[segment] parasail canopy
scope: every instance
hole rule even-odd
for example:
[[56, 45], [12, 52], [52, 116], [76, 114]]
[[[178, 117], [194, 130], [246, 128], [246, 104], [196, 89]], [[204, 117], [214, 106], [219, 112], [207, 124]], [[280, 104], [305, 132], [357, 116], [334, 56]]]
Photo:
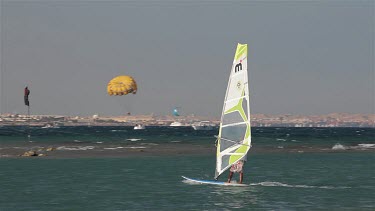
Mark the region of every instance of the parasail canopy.
[[136, 94], [137, 90], [137, 86], [136, 81], [130, 76], [125, 76], [118, 76], [112, 79], [108, 84], [107, 89], [107, 93], [112, 96], [113, 95], [126, 95], [130, 93]]
[[178, 109], [180, 107], [175, 107], [177, 108], [174, 108], [173, 112], [172, 112], [174, 116], [180, 116]]

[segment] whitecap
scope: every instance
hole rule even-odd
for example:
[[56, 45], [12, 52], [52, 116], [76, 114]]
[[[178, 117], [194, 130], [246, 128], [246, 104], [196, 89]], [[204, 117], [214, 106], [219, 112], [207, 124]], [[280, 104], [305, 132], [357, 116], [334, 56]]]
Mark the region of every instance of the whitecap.
[[104, 149], [113, 150], [126, 148], [124, 147], [118, 146], [120, 147], [112, 147], [102, 148]]
[[131, 139], [127, 139], [125, 140], [133, 142], [141, 140], [143, 139], [140, 139], [132, 138]]
[[267, 182], [252, 183], [249, 185], [253, 186], [257, 186], [274, 187], [280, 187], [297, 188], [311, 188], [328, 189], [336, 189], [351, 188], [349, 187], [343, 186], [339, 187], [327, 186], [318, 186], [300, 185], [293, 185], [285, 184], [280, 182], [276, 182], [266, 181]]
[[78, 150], [90, 150], [95, 148], [94, 146], [90, 146], [76, 147], [69, 147], [62, 146], [55, 148], [58, 150], [69, 150], [73, 151]]
[[347, 148], [347, 147], [338, 143], [336, 144], [332, 147], [332, 150], [346, 150]]
[[358, 144], [358, 147], [362, 149], [375, 149], [375, 144]]
[[124, 147], [124, 148], [137, 149], [143, 149], [147, 147]]

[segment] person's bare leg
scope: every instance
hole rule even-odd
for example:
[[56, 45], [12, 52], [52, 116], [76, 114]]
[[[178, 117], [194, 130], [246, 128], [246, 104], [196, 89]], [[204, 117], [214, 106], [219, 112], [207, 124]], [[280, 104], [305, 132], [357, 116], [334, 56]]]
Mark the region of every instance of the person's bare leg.
[[230, 183], [233, 176], [233, 172], [230, 172], [229, 175], [227, 182]]
[[239, 183], [242, 184], [243, 178], [243, 172], [240, 172], [240, 178]]

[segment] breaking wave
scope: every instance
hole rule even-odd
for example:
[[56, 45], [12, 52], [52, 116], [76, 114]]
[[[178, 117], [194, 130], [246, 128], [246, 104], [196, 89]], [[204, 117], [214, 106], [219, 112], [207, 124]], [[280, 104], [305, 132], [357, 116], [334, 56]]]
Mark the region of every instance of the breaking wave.
[[58, 150], [72, 150], [70, 151], [79, 150], [91, 150], [95, 148], [94, 146], [90, 146], [76, 147], [71, 147], [62, 146], [55, 148]]
[[332, 148], [332, 150], [360, 150], [375, 149], [375, 144], [359, 144], [355, 146], [346, 146], [339, 143], [335, 144]]

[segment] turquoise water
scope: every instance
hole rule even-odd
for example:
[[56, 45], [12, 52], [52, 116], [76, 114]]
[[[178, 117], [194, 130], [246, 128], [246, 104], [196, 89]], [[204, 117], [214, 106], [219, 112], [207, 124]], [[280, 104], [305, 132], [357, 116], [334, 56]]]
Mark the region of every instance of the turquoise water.
[[0, 199], [0, 210], [140, 210], [144, 209], [159, 210], [213, 210], [261, 208], [270, 210], [327, 209], [375, 209], [374, 195], [375, 191], [374, 165], [375, 155], [371, 153], [327, 153], [311, 154], [263, 154], [250, 156], [245, 173], [245, 183], [252, 185], [244, 188], [186, 184], [182, 180], [181, 175], [207, 179], [211, 178], [213, 171], [212, 166], [214, 159], [209, 156], [119, 158], [113, 159], [88, 158], [82, 159], [0, 159], [0, 184], [2, 191]]
[[[313, 144], [322, 149], [342, 144], [345, 148], [328, 152], [298, 152], [292, 153], [283, 151], [277, 152], [260, 151], [249, 154], [245, 169], [245, 183], [250, 184], [250, 187], [228, 187], [190, 184], [182, 180], [181, 175], [202, 179], [212, 179], [214, 172], [215, 155], [181, 155], [137, 156], [118, 158], [0, 158], [0, 210], [235, 210], [249, 210], [253, 209], [268, 210], [375, 210], [375, 153], [371, 148], [374, 141], [374, 129], [363, 129], [361, 138], [357, 138], [357, 129], [342, 130], [340, 129], [331, 131], [322, 137], [322, 133], [317, 134], [312, 128], [303, 134], [297, 129], [268, 129], [265, 135], [254, 132], [253, 147], [257, 147], [257, 139], [263, 147], [288, 143], [284, 147], [294, 147], [297, 143], [302, 149]], [[211, 136], [214, 132], [197, 133], [191, 136], [184, 136], [187, 129], [167, 129], [162, 133], [171, 134], [165, 141], [155, 130], [149, 135], [131, 134], [132, 138], [140, 137], [144, 141], [151, 141], [161, 144], [175, 140], [191, 142], [206, 145], [202, 140], [211, 140]], [[13, 145], [8, 138], [13, 135], [1, 135], [1, 147]], [[65, 144], [75, 136], [53, 142]], [[47, 135], [44, 141], [53, 141], [53, 133]], [[285, 141], [276, 139], [284, 139], [287, 133], [292, 138]], [[79, 144], [85, 146], [90, 138]], [[226, 180], [227, 173], [219, 179]], [[111, 145], [118, 139], [112, 138]], [[288, 142], [288, 140], [297, 140], [297, 142]]]

